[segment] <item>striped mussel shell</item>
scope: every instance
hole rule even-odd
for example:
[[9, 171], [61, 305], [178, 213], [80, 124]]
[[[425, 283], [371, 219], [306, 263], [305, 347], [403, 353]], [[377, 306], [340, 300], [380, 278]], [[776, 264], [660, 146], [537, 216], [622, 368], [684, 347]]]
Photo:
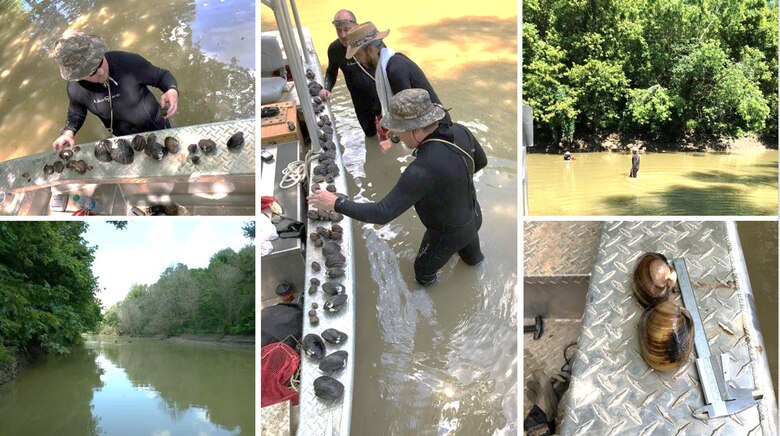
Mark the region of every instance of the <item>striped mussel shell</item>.
[[665, 372], [676, 370], [688, 362], [693, 348], [694, 332], [693, 320], [688, 310], [669, 301], [664, 301], [645, 311], [641, 318], [639, 326], [640, 352], [643, 358], [654, 369]]
[[660, 302], [667, 301], [676, 285], [677, 276], [675, 271], [673, 271], [666, 257], [659, 253], [646, 253], [639, 258], [636, 264], [633, 277], [634, 292], [640, 304], [645, 308], [652, 307]]

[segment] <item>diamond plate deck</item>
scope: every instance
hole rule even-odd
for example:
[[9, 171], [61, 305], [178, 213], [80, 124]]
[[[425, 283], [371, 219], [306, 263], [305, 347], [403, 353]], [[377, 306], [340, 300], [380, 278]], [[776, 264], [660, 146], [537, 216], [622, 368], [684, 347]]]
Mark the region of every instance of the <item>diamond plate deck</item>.
[[274, 405], [261, 408], [261, 435], [266, 436], [290, 436], [290, 401], [286, 401]]
[[[245, 119], [162, 130], [154, 132], [161, 144], [168, 135], [177, 138], [181, 145], [181, 150], [175, 154], [170, 154], [161, 161], [155, 161], [141, 152], [136, 152], [133, 163], [126, 165], [122, 165], [115, 162], [104, 163], [97, 160], [94, 154], [96, 142], [80, 144], [81, 151], [75, 153], [73, 159], [81, 159], [94, 168], [81, 175], [67, 168], [61, 173], [55, 173], [47, 177], [43, 173], [43, 166], [62, 159], [57, 156], [46, 152], [11, 160], [0, 163], [0, 191], [13, 192], [23, 192], [71, 183], [87, 184], [94, 183], [142, 183], [152, 181], [211, 182], [224, 180], [225, 176], [255, 176], [255, 119]], [[201, 161], [197, 166], [187, 160], [187, 145], [209, 138], [218, 144], [216, 155], [205, 155], [198, 151]], [[226, 147], [227, 139], [237, 131], [243, 131], [245, 140], [243, 148], [237, 152], [229, 152]], [[119, 137], [130, 141], [134, 135]], [[28, 177], [22, 177], [26, 172]]]
[[[533, 379], [533, 371], [542, 370], [548, 378], [560, 373], [561, 367], [566, 363], [563, 354], [564, 350], [569, 344], [577, 342], [580, 334], [581, 321], [577, 319], [544, 319], [544, 335], [538, 340], [534, 340], [531, 334], [524, 334], [524, 400], [523, 404], [524, 408], [523, 416], [526, 416], [534, 404], [528, 396], [528, 382]], [[534, 319], [525, 318], [524, 325], [530, 325], [534, 323]], [[571, 356], [574, 350], [570, 348], [569, 355]]]
[[524, 238], [524, 270], [523, 275], [527, 280], [532, 277], [559, 277], [581, 275], [589, 275], [595, 260], [601, 226], [601, 222], [552, 222], [530, 221], [525, 223]]
[[[350, 434], [352, 396], [353, 392], [355, 311], [354, 273], [352, 220], [348, 216], [338, 223], [343, 229], [342, 253], [347, 257], [344, 277], [338, 279], [345, 287], [348, 298], [346, 305], [339, 313], [332, 315], [325, 314], [323, 309], [327, 295], [321, 289], [313, 296], [306, 293], [305, 313], [309, 310], [313, 301], [318, 303], [319, 326], [311, 326], [307, 315], [304, 319], [304, 335], [311, 333], [319, 334], [327, 328], [334, 328], [346, 333], [349, 337], [345, 344], [338, 345], [326, 344], [327, 355], [340, 349], [349, 352], [346, 368], [332, 376], [344, 385], [344, 395], [340, 399], [333, 401], [324, 401], [315, 396], [313, 390], [313, 380], [324, 374], [318, 369], [319, 362], [303, 356], [301, 361], [300, 414], [297, 435], [304, 436], [338, 435], [345, 436]], [[320, 249], [311, 244], [307, 244], [306, 253], [306, 280], [307, 286], [311, 278], [316, 277], [324, 284], [325, 280], [325, 261]], [[338, 192], [347, 194], [346, 172], [342, 163], [341, 148], [337, 133], [336, 121], [329, 104], [326, 104], [326, 111], [333, 123], [334, 130], [333, 141], [336, 145], [336, 161], [340, 169], [340, 175], [333, 180]], [[316, 75], [316, 80], [322, 83], [322, 78], [317, 57], [307, 29], [303, 29], [311, 58], [311, 64], [307, 65]], [[332, 226], [326, 222], [308, 220], [307, 225], [309, 233], [319, 225], [329, 228]], [[323, 270], [314, 274], [309, 266], [313, 260], [323, 265]], [[315, 158], [309, 168], [309, 178], [317, 162]]]
[[[575, 359], [571, 384], [559, 408], [560, 433], [564, 435], [597, 434], [601, 435], [636, 434], [774, 435], [777, 431], [777, 408], [762, 339], [755, 320], [753, 299], [733, 224], [718, 222], [611, 222], [604, 225], [591, 279], [579, 343], [580, 351]], [[704, 405], [698, 374], [693, 365], [679, 380], [650, 368], [640, 357], [637, 327], [642, 310], [632, 294], [630, 279], [636, 259], [645, 251], [657, 251], [671, 258], [685, 256], [697, 301], [712, 353], [727, 353], [731, 356], [730, 371], [739, 387], [762, 390], [764, 397], [758, 405], [726, 418], [699, 421], [691, 416], [692, 411]], [[681, 304], [679, 293], [675, 298], [677, 304]]]

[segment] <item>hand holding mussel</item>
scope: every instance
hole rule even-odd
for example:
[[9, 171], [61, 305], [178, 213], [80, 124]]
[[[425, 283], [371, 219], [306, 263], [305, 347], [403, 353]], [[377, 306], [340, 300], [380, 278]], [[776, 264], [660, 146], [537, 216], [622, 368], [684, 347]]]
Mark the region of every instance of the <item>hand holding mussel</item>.
[[688, 363], [693, 348], [694, 330], [693, 320], [688, 310], [669, 301], [664, 301], [645, 311], [640, 320], [639, 329], [640, 350], [643, 358], [653, 368], [660, 371], [673, 371]]
[[675, 287], [677, 278], [676, 272], [672, 270], [666, 257], [658, 253], [646, 253], [638, 259], [633, 276], [634, 292], [640, 304], [646, 308], [651, 307], [659, 303], [667, 300]]

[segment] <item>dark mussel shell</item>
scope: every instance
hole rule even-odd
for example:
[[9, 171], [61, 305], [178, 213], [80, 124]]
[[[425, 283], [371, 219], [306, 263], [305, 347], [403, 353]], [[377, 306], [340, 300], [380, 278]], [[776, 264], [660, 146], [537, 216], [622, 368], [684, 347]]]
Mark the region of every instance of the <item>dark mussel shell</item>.
[[346, 262], [345, 256], [341, 254], [333, 254], [335, 255], [330, 255], [326, 257], [325, 267], [329, 268], [344, 267]]
[[313, 272], [318, 273], [316, 272], [320, 272], [321, 268], [321, 266], [319, 262], [313, 261], [311, 264], [311, 268]]
[[232, 151], [239, 151], [243, 147], [244, 143], [244, 137], [243, 132], [236, 132], [228, 139], [227, 144], [227, 148]]
[[191, 153], [197, 153], [198, 149], [198, 148], [197, 144], [190, 144], [188, 147], [188, 152]]
[[319, 369], [324, 372], [333, 372], [338, 371], [345, 368], [347, 363], [348, 357], [348, 352], [343, 350], [339, 350], [332, 353], [328, 355], [321, 361], [319, 365]]
[[144, 150], [147, 141], [146, 140], [142, 135], [135, 135], [132, 140], [131, 144], [134, 150], [139, 152]]
[[191, 155], [187, 158], [194, 164], [197, 165], [199, 164], [201, 159], [200, 158], [198, 155]]
[[179, 142], [176, 138], [168, 136], [170, 137], [166, 137], [164, 141], [164, 145], [168, 152], [172, 154], [177, 154], [180, 149], [180, 144]]
[[57, 173], [61, 173], [62, 172], [64, 168], [64, 163], [63, 165], [62, 161], [57, 161], [51, 166], [53, 167], [53, 171]]
[[198, 145], [204, 154], [210, 155], [216, 153], [217, 149], [217, 144], [213, 140], [209, 139], [203, 139], [198, 142]]
[[304, 338], [302, 342], [302, 346], [304, 351], [308, 357], [319, 360], [325, 356], [325, 344], [319, 336], [315, 334], [307, 334]]
[[330, 295], [334, 295], [341, 294], [345, 292], [345, 288], [343, 284], [336, 282], [328, 281], [324, 283], [323, 282], [322, 287], [324, 292]]
[[146, 155], [155, 160], [161, 161], [168, 153], [168, 151], [163, 145], [156, 142], [147, 141], [144, 151]]
[[333, 278], [337, 278], [342, 277], [346, 274], [345, 273], [344, 269], [339, 267], [332, 267], [327, 270], [327, 273], [328, 277]]
[[53, 166], [49, 164], [46, 164], [43, 169], [44, 175], [48, 176], [52, 174], [53, 174], [54, 170]]
[[348, 339], [348, 335], [338, 330], [332, 328], [328, 328], [321, 333], [321, 337], [327, 342], [333, 344], [339, 344], [344, 343]]
[[87, 170], [88, 168], [85, 161], [83, 160], [70, 160], [66, 165], [66, 167], [75, 171], [80, 174], [84, 174]]
[[313, 383], [315, 395], [320, 398], [326, 400], [335, 400], [341, 397], [344, 391], [344, 387], [340, 382], [329, 376], [320, 376]]
[[664, 301], [645, 311], [640, 320], [639, 329], [640, 350], [643, 358], [653, 368], [660, 371], [672, 371], [676, 370], [688, 362], [693, 348], [694, 332], [693, 321], [688, 310], [669, 301]]
[[132, 163], [134, 159], [134, 151], [129, 141], [125, 139], [119, 139], [116, 143], [114, 148], [111, 151], [111, 158], [118, 163], [127, 165]]
[[150, 133], [152, 134], [147, 135], [146, 140], [147, 143], [151, 143], [156, 142], [156, 136], [154, 133]]
[[347, 300], [347, 296], [345, 293], [341, 293], [330, 298], [324, 303], [324, 311], [335, 313], [341, 310], [345, 304]]
[[328, 256], [337, 254], [341, 254], [341, 247], [338, 243], [330, 241], [326, 242], [325, 242], [322, 248], [322, 252], [324, 256]]
[[106, 139], [102, 139], [104, 140], [99, 141], [95, 147], [94, 154], [97, 159], [102, 162], [109, 162], [112, 160], [111, 155], [111, 150], [112, 146], [110, 141]]
[[634, 292], [640, 304], [646, 308], [651, 307], [663, 301], [668, 300], [676, 284], [676, 273], [671, 268], [666, 257], [658, 253], [646, 253], [639, 258], [636, 264], [633, 277]]
[[59, 157], [64, 160], [70, 160], [74, 153], [72, 149], [68, 148], [64, 148], [66, 149], [61, 150], [59, 154]]

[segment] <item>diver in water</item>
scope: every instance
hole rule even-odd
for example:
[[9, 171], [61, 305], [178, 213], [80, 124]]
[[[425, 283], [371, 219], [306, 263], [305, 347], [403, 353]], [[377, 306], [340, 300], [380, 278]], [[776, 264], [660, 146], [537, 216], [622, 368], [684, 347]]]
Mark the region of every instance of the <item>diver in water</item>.
[[569, 151], [566, 151], [563, 156], [564, 160], [569, 161], [574, 159]]
[[[69, 105], [66, 124], [52, 145], [54, 151], [75, 145], [75, 135], [84, 123], [88, 111], [98, 116], [111, 135], [119, 136], [163, 129], [172, 127], [169, 120], [178, 110], [178, 93], [176, 80], [169, 71], [156, 67], [139, 55], [120, 51], [110, 51], [100, 37], [69, 29], [56, 43], [52, 56], [58, 63], [62, 78], [66, 80]], [[159, 104], [147, 86], [159, 88], [163, 92]]]
[[477, 201], [473, 178], [475, 172], [487, 166], [487, 158], [481, 146], [472, 133], [463, 125], [439, 123], [446, 115], [444, 108], [432, 102], [428, 92], [423, 89], [406, 89], [392, 97], [388, 114], [381, 120], [382, 126], [396, 133], [412, 151], [416, 159], [407, 167], [390, 193], [377, 203], [360, 203], [347, 200], [323, 189], [311, 194], [308, 199], [310, 205], [322, 210], [335, 211], [364, 222], [383, 224], [388, 223], [413, 206], [426, 229], [414, 266], [416, 280], [423, 285], [433, 284], [437, 278], [437, 272], [456, 252], [467, 265], [477, 265], [483, 261], [478, 234], [482, 221], [481, 209]]
[[636, 178], [637, 176], [638, 171], [640, 163], [640, 157], [638, 154], [638, 148], [633, 146], [632, 151], [632, 166], [629, 175], [630, 178]]

